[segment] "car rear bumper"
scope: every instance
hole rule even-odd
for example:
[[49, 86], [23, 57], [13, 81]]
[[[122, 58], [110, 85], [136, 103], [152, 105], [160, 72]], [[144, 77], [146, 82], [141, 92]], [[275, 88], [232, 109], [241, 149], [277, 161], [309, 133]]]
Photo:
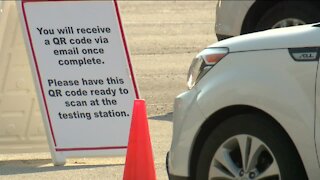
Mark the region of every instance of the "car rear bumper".
[[241, 31], [243, 23], [248, 11], [255, 1], [253, 0], [249, 0], [245, 1], [218, 1], [216, 8], [215, 30], [216, 34], [222, 34], [232, 36], [237, 36], [241, 34]]
[[220, 34], [216, 34], [218, 41], [219, 41], [233, 37], [234, 36], [224, 35]]

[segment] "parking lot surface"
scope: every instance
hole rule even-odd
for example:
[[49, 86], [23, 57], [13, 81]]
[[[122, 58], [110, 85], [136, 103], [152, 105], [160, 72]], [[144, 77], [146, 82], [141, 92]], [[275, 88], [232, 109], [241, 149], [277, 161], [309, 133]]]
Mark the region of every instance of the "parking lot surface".
[[[216, 1], [120, 1], [119, 4], [123, 23], [131, 55], [132, 62], [138, 84], [141, 97], [146, 100], [150, 130], [152, 141], [156, 170], [158, 179], [168, 179], [165, 168], [165, 156], [170, 147], [172, 132], [172, 124], [171, 120], [172, 116], [174, 97], [180, 93], [186, 90], [186, 74], [191, 61], [198, 51], [216, 41], [214, 33], [214, 12]], [[104, 179], [113, 180], [122, 179], [122, 175], [125, 161], [125, 157], [108, 158], [110, 157], [94, 158], [68, 159], [66, 166], [55, 167], [51, 162], [50, 154], [46, 152], [43, 153], [11, 154], [0, 154], [0, 179], [94, 179]]]

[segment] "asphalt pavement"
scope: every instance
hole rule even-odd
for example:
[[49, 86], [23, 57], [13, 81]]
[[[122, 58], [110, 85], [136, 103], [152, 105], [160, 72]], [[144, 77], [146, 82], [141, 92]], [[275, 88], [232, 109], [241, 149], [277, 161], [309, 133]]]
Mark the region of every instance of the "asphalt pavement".
[[[198, 51], [215, 42], [216, 38], [214, 34], [214, 18], [216, 1], [119, 1], [121, 15], [131, 55], [131, 58], [141, 97], [146, 100], [150, 130], [152, 141], [157, 177], [159, 180], [167, 178], [165, 167], [165, 156], [170, 147], [172, 132], [172, 124], [171, 120], [172, 116], [174, 97], [186, 90], [186, 74], [191, 61]], [[0, 154], [0, 179], [102, 179], [115, 180], [122, 179], [125, 161], [125, 157], [84, 158], [78, 159], [68, 159], [66, 165], [55, 167], [52, 163], [48, 152], [42, 153], [12, 154]]]

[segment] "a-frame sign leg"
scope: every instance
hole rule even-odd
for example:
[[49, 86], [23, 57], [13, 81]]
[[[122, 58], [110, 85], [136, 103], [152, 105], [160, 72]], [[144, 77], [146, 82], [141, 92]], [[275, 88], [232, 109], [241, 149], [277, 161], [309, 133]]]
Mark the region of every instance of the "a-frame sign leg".
[[52, 163], [53, 161], [54, 166], [62, 166], [66, 164], [66, 158], [60, 153], [51, 153], [52, 159]]

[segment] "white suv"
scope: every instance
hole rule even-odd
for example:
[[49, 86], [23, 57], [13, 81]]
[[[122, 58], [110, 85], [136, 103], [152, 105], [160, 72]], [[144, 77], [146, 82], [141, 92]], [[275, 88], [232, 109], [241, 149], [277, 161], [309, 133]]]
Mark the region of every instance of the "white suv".
[[220, 40], [239, 35], [272, 28], [286, 27], [290, 26], [307, 24], [316, 22], [320, 22], [320, 1], [312, 1], [308, 0], [304, 1], [291, 1], [277, 0], [271, 1], [255, 0], [219, 0], [216, 7], [216, 22], [215, 29], [218, 40]]
[[167, 161], [170, 179], [219, 180], [223, 179], [244, 180], [258, 179], [263, 180], [316, 180], [320, 178], [319, 158], [317, 152], [320, 152], [320, 80], [319, 74], [320, 36], [320, 24], [300, 26], [269, 30], [240, 36], [221, 41], [208, 47], [197, 55], [190, 66], [188, 81], [189, 90], [176, 97], [173, 116], [173, 138]]

